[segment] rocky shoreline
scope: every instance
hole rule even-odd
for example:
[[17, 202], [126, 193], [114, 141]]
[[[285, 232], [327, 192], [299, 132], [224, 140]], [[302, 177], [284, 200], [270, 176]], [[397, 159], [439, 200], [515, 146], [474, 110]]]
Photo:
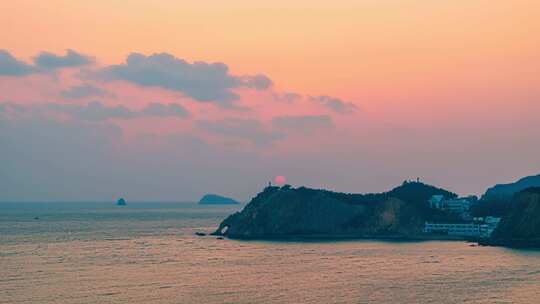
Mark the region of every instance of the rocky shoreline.
[[475, 241], [482, 246], [491, 246], [504, 247], [520, 249], [540, 249], [540, 239], [531, 240], [527, 239], [521, 239], [503, 240], [485, 239]]
[[[339, 234], [292, 234], [288, 235], [268, 235], [255, 237], [239, 236], [225, 236], [229, 239], [236, 240], [251, 240], [274, 241], [329, 241], [352, 240], [371, 240], [382, 241], [405, 242], [439, 241], [456, 241], [477, 242], [477, 240], [460, 236], [444, 235], [425, 235], [409, 236], [391, 235], [387, 236], [375, 235], [340, 234]], [[209, 233], [215, 236], [223, 236], [223, 234], [215, 233]]]

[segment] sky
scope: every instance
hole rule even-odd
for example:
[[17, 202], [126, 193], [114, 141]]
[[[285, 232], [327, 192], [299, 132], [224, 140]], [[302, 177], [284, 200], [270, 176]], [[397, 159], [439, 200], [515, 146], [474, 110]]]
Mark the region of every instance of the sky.
[[284, 177], [289, 184], [349, 192], [376, 192], [388, 190], [407, 179], [419, 179], [464, 195], [483, 193], [487, 187], [540, 172], [540, 18], [540, 2], [529, 0], [452, 1], [404, 0], [267, 1], [77, 0], [21, 0], [0, 2], [0, 201], [108, 201], [121, 197], [142, 201], [192, 201], [207, 193], [218, 193], [247, 201], [276, 176]]

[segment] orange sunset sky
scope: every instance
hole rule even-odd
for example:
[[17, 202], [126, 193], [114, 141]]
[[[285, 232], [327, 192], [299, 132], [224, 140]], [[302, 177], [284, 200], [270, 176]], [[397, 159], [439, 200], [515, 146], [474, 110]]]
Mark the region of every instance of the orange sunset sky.
[[540, 27], [540, 2], [531, 0], [451, 1], [403, 0], [269, 1], [219, 0], [197, 1], [148, 0], [40, 1], [1, 1], [0, 7], [0, 146], [9, 147], [0, 160], [9, 162], [16, 174], [1, 173], [0, 200], [41, 198], [67, 200], [81, 197], [106, 200], [122, 194], [135, 199], [190, 200], [210, 191], [247, 199], [272, 177], [281, 174], [294, 184], [352, 192], [384, 191], [408, 178], [418, 178], [463, 194], [481, 194], [486, 187], [540, 171]]

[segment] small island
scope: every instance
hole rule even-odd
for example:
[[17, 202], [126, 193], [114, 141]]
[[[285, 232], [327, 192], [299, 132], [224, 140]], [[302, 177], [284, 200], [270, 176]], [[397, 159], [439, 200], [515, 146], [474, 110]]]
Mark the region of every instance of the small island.
[[116, 205], [119, 206], [126, 206], [126, 202], [124, 198], [121, 198], [117, 200]]
[[214, 194], [206, 194], [200, 199], [199, 204], [210, 205], [224, 205], [239, 204], [239, 202], [231, 198], [218, 195]]

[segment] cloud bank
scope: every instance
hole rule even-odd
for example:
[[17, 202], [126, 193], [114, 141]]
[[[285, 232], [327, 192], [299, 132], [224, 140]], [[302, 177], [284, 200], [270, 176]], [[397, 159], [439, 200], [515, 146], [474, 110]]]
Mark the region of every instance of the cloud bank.
[[18, 60], [7, 51], [5, 50], [0, 50], [0, 76], [25, 76], [30, 74], [70, 67], [76, 67], [86, 65], [93, 62], [91, 58], [78, 53], [72, 50], [67, 50], [65, 55], [58, 55], [48, 52], [42, 52], [33, 58], [33, 64], [28, 64], [22, 61]]
[[74, 67], [86, 65], [91, 63], [94, 61], [89, 57], [85, 56], [73, 50], [68, 49], [65, 55], [58, 55], [48, 52], [42, 52], [36, 56], [33, 60], [35, 66], [39, 68], [50, 69], [56, 69], [70, 67]]
[[125, 63], [106, 67], [99, 71], [97, 76], [105, 80], [124, 80], [142, 86], [157, 87], [180, 92], [198, 101], [205, 102], [211, 101], [222, 102], [229, 102], [239, 99], [239, 95], [233, 91], [238, 88], [252, 88], [258, 90], [265, 90], [271, 86], [272, 82], [267, 76], [260, 74], [253, 76], [246, 75], [242, 76], [237, 76], [230, 74], [228, 66], [222, 63], [208, 63], [201, 61], [190, 63], [166, 53], [155, 54], [148, 56], [137, 53], [131, 53]]
[[[11, 163], [0, 171], [0, 200], [13, 199], [45, 200], [54, 199], [111, 199], [118, 195], [143, 199], [165, 198], [170, 199], [194, 198], [211, 190], [244, 198], [267, 181], [268, 176], [290, 175], [290, 169], [304, 162], [307, 156], [303, 151], [315, 152], [319, 147], [311, 139], [340, 130], [339, 114], [345, 113], [350, 105], [340, 99], [336, 102], [330, 97], [318, 98], [316, 103], [305, 94], [279, 91], [269, 77], [263, 74], [239, 75], [232, 72], [226, 64], [200, 61], [190, 62], [166, 53], [147, 55], [133, 53], [121, 64], [99, 66], [92, 58], [69, 49], [64, 55], [41, 51], [29, 64], [5, 51], [0, 51], [0, 92], [0, 146], [4, 147], [0, 161]], [[301, 152], [293, 157], [288, 151]], [[317, 176], [311, 173], [303, 177]]]

